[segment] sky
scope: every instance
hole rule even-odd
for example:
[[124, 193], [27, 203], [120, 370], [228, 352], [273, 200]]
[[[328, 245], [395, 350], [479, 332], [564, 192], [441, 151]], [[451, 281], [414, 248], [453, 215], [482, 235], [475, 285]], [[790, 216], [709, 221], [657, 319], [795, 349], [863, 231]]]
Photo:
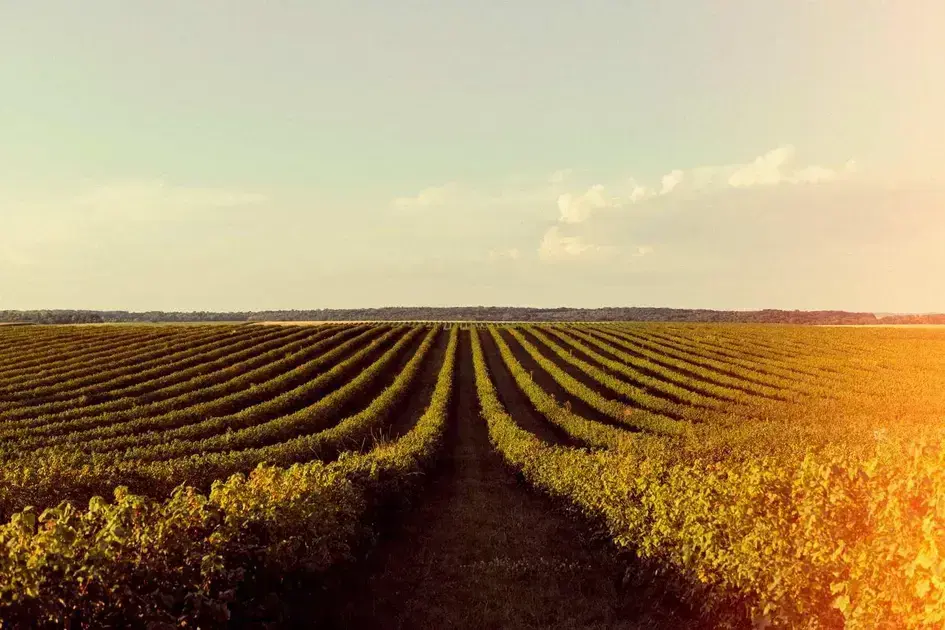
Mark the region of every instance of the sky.
[[141, 0], [0, 0], [0, 309], [246, 310], [366, 307], [387, 305], [648, 306], [731, 309], [779, 308], [914, 312], [945, 311], [945, 6], [941, 0], [540, 0], [497, 1]]

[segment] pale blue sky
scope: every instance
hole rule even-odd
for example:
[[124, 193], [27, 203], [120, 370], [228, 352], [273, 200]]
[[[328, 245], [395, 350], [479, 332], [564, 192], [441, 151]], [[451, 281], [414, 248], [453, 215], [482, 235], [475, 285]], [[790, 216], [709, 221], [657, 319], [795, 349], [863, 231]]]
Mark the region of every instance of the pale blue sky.
[[391, 304], [642, 305], [723, 308], [839, 308], [888, 311], [945, 309], [945, 4], [934, 0], [690, 0], [603, 2], [336, 2], [39, 0], [0, 3], [0, 308], [250, 309], [367, 306]]

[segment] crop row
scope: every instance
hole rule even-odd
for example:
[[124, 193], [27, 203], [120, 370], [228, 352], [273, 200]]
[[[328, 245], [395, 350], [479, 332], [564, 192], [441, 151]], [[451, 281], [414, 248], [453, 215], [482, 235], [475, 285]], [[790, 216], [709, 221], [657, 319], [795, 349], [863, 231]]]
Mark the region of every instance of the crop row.
[[[170, 430], [129, 434], [125, 437], [85, 442], [74, 448], [53, 447], [41, 448], [18, 460], [4, 475], [11, 501], [31, 497], [42, 498], [44, 506], [59, 499], [83, 497], [121, 483], [158, 496], [183, 483], [197, 486], [228, 473], [249, 469], [259, 463], [286, 463], [316, 457], [319, 438], [314, 437], [340, 419], [338, 414], [370, 395], [369, 389], [414, 342], [422, 329], [391, 329], [304, 385], [308, 396], [321, 392], [315, 403], [298, 409], [297, 398], [284, 395], [236, 414], [207, 419]], [[401, 337], [375, 361], [364, 368], [395, 336]], [[435, 332], [431, 330], [420, 351], [425, 354]], [[83, 470], [81, 478], [68, 479], [69, 471]], [[308, 449], [307, 457], [299, 457], [299, 448]], [[8, 503], [7, 509], [18, 507], [23, 503]], [[412, 378], [413, 372], [407, 370], [405, 378]], [[330, 436], [324, 444], [331, 446]]]
[[584, 418], [571, 411], [571, 409], [561, 404], [551, 395], [539, 386], [516, 358], [506, 342], [494, 327], [488, 331], [493, 338], [502, 360], [517, 385], [537, 411], [553, 424], [559, 427], [578, 442], [594, 447], [603, 448], [618, 448], [623, 441], [631, 439], [630, 432], [609, 425]]
[[749, 343], [744, 346], [739, 344], [734, 340], [727, 341], [717, 336], [711, 340], [672, 334], [661, 331], [638, 331], [626, 330], [625, 334], [676, 350], [697, 354], [724, 364], [738, 365], [743, 367], [747, 364], [762, 382], [777, 386], [780, 379], [791, 381], [805, 382], [815, 379], [829, 378], [833, 375], [802, 366], [803, 356], [796, 355], [788, 359], [760, 350]]
[[671, 435], [676, 435], [686, 431], [688, 423], [672, 419], [665, 415], [654, 413], [642, 408], [635, 408], [601, 394], [596, 387], [589, 386], [580, 380], [569, 374], [553, 361], [541, 354], [537, 348], [525, 338], [519, 330], [511, 328], [507, 331], [532, 359], [543, 369], [566, 391], [609, 418], [632, 429]]
[[88, 384], [86, 379], [101, 379], [104, 371], [157, 359], [174, 352], [183, 344], [202, 343], [209, 339], [213, 341], [235, 333], [252, 334], [252, 330], [247, 329], [213, 330], [209, 332], [195, 328], [182, 335], [163, 335], [155, 334], [132, 338], [129, 342], [115, 343], [102, 349], [100, 355], [79, 354], [75, 360], [58, 365], [46, 366], [39, 372], [31, 371], [21, 374], [7, 374], [0, 382], [0, 394], [3, 400], [12, 401], [37, 398], [51, 390], [55, 392], [67, 383], [71, 386]]
[[290, 358], [298, 362], [288, 364], [294, 366], [306, 356], [303, 351], [314, 347], [316, 343], [329, 337], [337, 338], [340, 329], [316, 329], [312, 328], [269, 339], [261, 339], [242, 350], [231, 348], [232, 352], [221, 358], [138, 385], [107, 391], [107, 401], [69, 406], [69, 401], [30, 408], [32, 413], [24, 417], [17, 413], [9, 412], [0, 418], [0, 440], [25, 428], [37, 428], [52, 429], [57, 423], [98, 416], [106, 413], [125, 412], [133, 409], [137, 414], [160, 412], [154, 403], [175, 399], [184, 404], [199, 402], [191, 397], [199, 391], [205, 400], [212, 398], [216, 390], [209, 389], [230, 381], [229, 390], [240, 389], [240, 382], [230, 382], [237, 377], [268, 366], [270, 374], [280, 360]]
[[631, 338], [620, 333], [608, 330], [588, 328], [588, 333], [619, 349], [623, 352], [680, 373], [700, 382], [703, 389], [711, 388], [712, 393], [720, 392], [720, 389], [741, 392], [740, 397], [756, 398], [761, 397], [777, 400], [787, 400], [783, 391], [770, 385], [757, 383], [753, 374], [749, 372], [730, 369], [723, 365], [716, 364], [695, 354], [672, 351], [647, 341]]
[[280, 348], [270, 350], [257, 357], [246, 359], [213, 373], [197, 376], [167, 388], [162, 388], [149, 395], [129, 399], [125, 398], [109, 403], [3, 423], [2, 439], [7, 440], [25, 437], [51, 437], [108, 425], [115, 425], [132, 420], [159, 416], [206, 404], [210, 405], [195, 410], [208, 414], [219, 414], [234, 410], [255, 400], [253, 388], [261, 383], [265, 383], [294, 372], [296, 385], [301, 383], [326, 359], [322, 356], [344, 341], [356, 336], [370, 337], [382, 331], [368, 331], [363, 328], [322, 330], [313, 336], [291, 344], [284, 350]]
[[[41, 435], [36, 431], [24, 431], [3, 444], [0, 453], [14, 452], [29, 444], [33, 447], [48, 447], [63, 444], [77, 445], [84, 442], [112, 439], [126, 435], [136, 437], [146, 441], [151, 433], [248, 412], [273, 414], [292, 404], [302, 405], [322, 391], [323, 381], [313, 385], [313, 379], [367, 341], [370, 352], [377, 348], [375, 338], [388, 339], [395, 333], [392, 329], [374, 328], [345, 331], [321, 340], [303, 352], [307, 359], [300, 363], [292, 356], [283, 360], [296, 366], [286, 372], [281, 369], [270, 379], [257, 382], [258, 373], [251, 372], [213, 388], [190, 390], [184, 405], [172, 399], [156, 403], [162, 412], [156, 413], [153, 405], [145, 411], [136, 413], [137, 407], [129, 411], [67, 421], [45, 428], [45, 434]], [[230, 390], [234, 381], [238, 386], [234, 391], [222, 396], [215, 395]], [[258, 369], [269, 371], [275, 364], [271, 364]], [[336, 337], [346, 338], [341, 344], [336, 344]], [[206, 401], [207, 394], [214, 395]], [[153, 438], [160, 439], [156, 433]]]
[[[130, 342], [168, 339], [180, 334], [176, 331], [160, 328], [111, 330], [92, 328], [83, 329], [55, 329], [55, 334], [26, 336], [21, 334], [12, 333], [7, 329], [3, 331], [3, 338], [9, 343], [0, 354], [0, 376], [4, 377], [16, 372], [39, 369], [59, 368], [69, 362], [80, 363], [100, 356]], [[51, 329], [39, 329], [45, 331]]]
[[641, 409], [673, 418], [691, 421], [701, 421], [707, 409], [703, 406], [681, 404], [662, 395], [655, 395], [631, 380], [624, 380], [586, 360], [582, 356], [599, 360], [624, 377], [627, 373], [638, 376], [630, 370], [622, 370], [622, 364], [608, 360], [600, 355], [592, 356], [585, 353], [591, 349], [579, 342], [556, 335], [553, 330], [549, 335], [534, 326], [523, 330], [559, 359], [572, 366], [602, 387], [619, 395]]
[[808, 455], [793, 459], [770, 457], [728, 462], [681, 462], [656, 442], [629, 442], [626, 449], [593, 451], [550, 445], [519, 427], [503, 407], [492, 382], [479, 340], [472, 336], [477, 393], [492, 442], [508, 463], [537, 488], [569, 501], [606, 524], [615, 543], [654, 563], [673, 578], [682, 598], [714, 622], [753, 623], [756, 627], [861, 629], [885, 627], [935, 628], [945, 619], [945, 586], [941, 582], [940, 542], [945, 536], [945, 515], [940, 498], [945, 495], [945, 450], [939, 445], [914, 445], [899, 453], [883, 453], [881, 447], [867, 459]]
[[373, 508], [389, 498], [407, 494], [416, 483], [419, 472], [434, 460], [442, 444], [452, 390], [458, 330], [454, 328], [429, 406], [410, 431], [396, 442], [326, 464], [316, 461], [287, 468], [260, 466], [247, 476], [237, 475], [215, 483], [207, 496], [187, 487], [178, 488], [168, 500], [153, 500], [117, 489], [113, 503], [95, 498], [85, 510], [66, 504], [40, 513], [25, 509], [0, 528], [0, 543], [12, 553], [0, 555], [0, 617], [14, 624], [80, 624], [93, 627], [150, 624], [201, 626], [220, 624], [248, 595], [264, 593], [265, 584], [279, 584], [287, 574], [305, 572], [313, 580], [349, 556], [352, 545], [365, 534]]
[[[72, 372], [79, 370], [89, 371], [93, 365], [112, 365], [115, 361], [154, 350], [173, 348], [176, 344], [187, 343], [209, 338], [219, 339], [228, 334], [250, 334], [254, 332], [248, 327], [237, 327], [230, 326], [210, 329], [197, 327], [173, 331], [157, 329], [128, 330], [118, 331], [111, 337], [106, 337], [93, 347], [83, 344], [76, 344], [63, 350], [54, 351], [45, 348], [41, 351], [32, 355], [37, 364], [30, 369], [15, 370], [24, 374], [17, 374], [5, 369], [0, 377], [0, 381], [8, 381], [30, 376], [30, 371], [34, 377], [38, 374], [44, 375], [35, 385], [54, 384], [59, 376], [70, 376]], [[5, 393], [11, 388], [3, 387]]]
[[183, 339], [179, 338], [163, 343], [159, 346], [117, 353], [99, 365], [86, 366], [80, 371], [68, 374], [48, 374], [41, 379], [20, 385], [16, 393], [17, 399], [31, 405], [47, 403], [96, 394], [110, 387], [117, 388], [140, 383], [150, 378], [157, 378], [178, 369], [185, 369], [200, 362], [200, 353], [208, 352], [212, 353], [233, 344], [260, 337], [260, 331], [247, 327], [208, 335], [196, 335]]
[[22, 398], [18, 408], [0, 413], [0, 421], [12, 421], [70, 410], [74, 413], [88, 407], [128, 397], [138, 396], [199, 373], [207, 373], [226, 364], [245, 351], [267, 343], [278, 344], [289, 335], [281, 331], [274, 334], [233, 335], [217, 340], [204, 340], [193, 345], [181, 344], [173, 354], [150, 361], [143, 360], [114, 370], [103, 370], [100, 378], [84, 383], [65, 381], [53, 391]]
[[677, 376], [675, 381], [659, 377], [661, 367], [656, 365], [649, 366], [643, 361], [637, 361], [636, 366], [628, 360], [620, 360], [619, 353], [605, 343], [591, 336], [579, 336], [579, 331], [561, 327], [548, 327], [538, 329], [550, 340], [555, 339], [557, 347], [567, 350], [568, 354], [578, 360], [582, 357], [587, 359], [573, 364], [578, 367], [597, 374], [591, 369], [596, 363], [610, 372], [600, 374], [598, 379], [603, 385], [611, 387], [612, 375], [619, 375], [620, 381], [614, 390], [628, 397], [638, 395], [627, 387], [633, 387], [650, 397], [663, 399], [693, 412], [699, 410], [711, 411], [730, 405], [726, 400], [710, 396], [699, 392], [697, 387], [689, 389], [678, 383], [689, 383], [685, 377]]
[[[533, 486], [572, 503], [605, 525], [615, 543], [673, 575], [680, 595], [714, 619], [748, 620], [759, 627], [798, 628], [939, 627], [945, 615], [940, 549], [945, 533], [945, 453], [939, 439], [903, 441], [879, 437], [865, 445], [839, 440], [828, 448], [809, 448], [820, 435], [870, 435], [875, 425], [895, 416], [918, 423], [943, 410], [940, 383], [942, 346], [917, 334], [903, 342], [884, 332], [830, 333], [789, 328], [588, 325], [476, 327], [469, 336], [477, 397], [493, 446]], [[15, 623], [80, 621], [99, 626], [145, 622], [212, 625], [275, 578], [300, 569], [318, 575], [348, 555], [380, 500], [411, 492], [418, 476], [441, 449], [461, 332], [452, 326], [440, 366], [441, 330], [435, 327], [344, 326], [309, 333], [238, 330], [232, 337], [193, 334], [140, 347], [146, 356], [177, 357], [181, 370], [140, 380], [102, 361], [109, 378], [79, 386], [106, 399], [72, 410], [59, 406], [73, 398], [43, 402], [38, 417], [9, 409], [0, 424], [0, 516], [17, 512], [0, 533], [0, 618]], [[504, 407], [487, 365], [504, 371], [533, 409], [588, 450], [544, 442]], [[404, 426], [397, 414], [411, 400], [430, 401], [425, 413]], [[148, 497], [117, 490], [113, 503], [90, 498], [124, 484]], [[188, 359], [182, 344], [196, 344], [206, 350]], [[72, 500], [41, 513], [23, 505], [51, 506], [63, 498]], [[376, 440], [397, 423], [394, 442]], [[562, 391], [581, 411], [554, 397]], [[89, 369], [75, 364], [61, 374]]]
[[[248, 388], [237, 394], [205, 404], [187, 407], [179, 411], [159, 416], [147, 416], [129, 421], [98, 426], [86, 431], [75, 431], [44, 442], [42, 446], [69, 444], [69, 450], [77, 454], [110, 451], [121, 451], [128, 448], [141, 448], [174, 440], [198, 440], [224, 432], [264, 422], [307, 406], [341, 384], [361, 367], [374, 359], [401, 331], [389, 329], [379, 335], [370, 330], [339, 345], [315, 359], [275, 379]], [[364, 346], [365, 338], [370, 339]]]
[[[851, 374], [849, 370], [826, 370], [816, 366], [823, 363], [825, 357], [821, 351], [809, 351], [803, 355], [797, 355], [790, 362], [767, 357], [753, 348], [750, 352], [731, 350], [733, 343], [727, 344], [716, 339], [711, 341], [690, 337], [673, 336], [655, 331], [650, 331], [642, 337], [651, 341], [663, 348], [694, 354], [720, 363], [733, 365], [755, 373], [763, 381], [776, 387], [782, 387], [785, 382], [795, 382], [798, 389], [808, 391], [819, 386], [855, 381], [855, 374]], [[829, 365], [836, 367], [839, 359], [831, 359]]]

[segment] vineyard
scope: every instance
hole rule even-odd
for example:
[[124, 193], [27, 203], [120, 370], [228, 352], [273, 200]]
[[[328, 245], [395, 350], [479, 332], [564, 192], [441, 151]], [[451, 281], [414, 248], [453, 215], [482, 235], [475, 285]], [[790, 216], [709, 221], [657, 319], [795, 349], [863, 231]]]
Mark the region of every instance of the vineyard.
[[0, 627], [292, 627], [831, 628], [941, 628], [945, 618], [945, 332], [918, 328], [840, 328], [734, 324], [473, 324], [332, 323], [315, 325], [224, 324], [181, 326], [2, 326], [0, 339]]

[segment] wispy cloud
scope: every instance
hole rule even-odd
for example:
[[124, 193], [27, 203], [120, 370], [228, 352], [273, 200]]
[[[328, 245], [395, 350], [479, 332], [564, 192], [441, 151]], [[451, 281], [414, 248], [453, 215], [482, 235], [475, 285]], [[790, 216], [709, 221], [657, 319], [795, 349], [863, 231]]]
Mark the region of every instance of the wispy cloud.
[[583, 237], [575, 235], [565, 235], [559, 226], [555, 225], [551, 227], [546, 231], [538, 250], [539, 257], [543, 260], [549, 262], [584, 260], [599, 260], [613, 255], [616, 251], [614, 247], [595, 244], [586, 241]]
[[234, 189], [175, 186], [158, 179], [116, 181], [91, 185], [69, 193], [0, 199], [0, 205], [7, 211], [0, 237], [0, 264], [20, 266], [31, 265], [70, 244], [85, 244], [94, 242], [103, 226], [161, 221], [183, 221], [210, 211], [256, 206], [265, 203], [268, 199], [265, 195]]

